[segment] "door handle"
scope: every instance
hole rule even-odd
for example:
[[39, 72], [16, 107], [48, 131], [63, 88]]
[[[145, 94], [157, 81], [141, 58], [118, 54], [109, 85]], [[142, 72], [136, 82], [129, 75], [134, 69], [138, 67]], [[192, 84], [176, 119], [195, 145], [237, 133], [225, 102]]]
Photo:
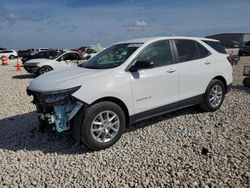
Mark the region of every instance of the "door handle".
[[212, 63], [210, 61], [206, 61], [205, 64], [208, 65]]
[[171, 69], [170, 69], [165, 72], [170, 73], [172, 73], [176, 71], [177, 70]]

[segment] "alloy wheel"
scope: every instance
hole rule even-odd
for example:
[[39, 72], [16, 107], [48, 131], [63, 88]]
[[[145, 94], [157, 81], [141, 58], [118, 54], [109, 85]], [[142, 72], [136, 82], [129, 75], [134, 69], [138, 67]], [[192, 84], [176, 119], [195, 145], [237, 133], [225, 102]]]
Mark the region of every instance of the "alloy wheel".
[[91, 134], [92, 136], [97, 142], [104, 143], [111, 141], [117, 134], [119, 131], [120, 125], [120, 121], [118, 116], [115, 112], [107, 110], [100, 113], [95, 117], [91, 125]]
[[221, 86], [219, 85], [214, 85], [210, 91], [209, 96], [209, 101], [212, 107], [216, 107], [219, 106], [222, 100], [223, 96], [223, 90]]

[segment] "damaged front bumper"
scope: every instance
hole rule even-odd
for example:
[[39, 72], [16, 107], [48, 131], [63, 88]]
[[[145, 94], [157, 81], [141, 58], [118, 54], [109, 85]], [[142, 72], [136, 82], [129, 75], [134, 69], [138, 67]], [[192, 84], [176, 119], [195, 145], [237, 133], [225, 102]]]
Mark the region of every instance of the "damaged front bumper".
[[82, 102], [73, 97], [72, 94], [80, 88], [80, 86], [64, 90], [49, 92], [39, 92], [28, 89], [27, 90], [27, 94], [33, 96], [33, 101], [32, 101], [36, 106], [39, 120], [48, 125], [54, 130], [58, 132], [62, 132], [70, 129], [70, 121], [78, 112], [85, 104]]

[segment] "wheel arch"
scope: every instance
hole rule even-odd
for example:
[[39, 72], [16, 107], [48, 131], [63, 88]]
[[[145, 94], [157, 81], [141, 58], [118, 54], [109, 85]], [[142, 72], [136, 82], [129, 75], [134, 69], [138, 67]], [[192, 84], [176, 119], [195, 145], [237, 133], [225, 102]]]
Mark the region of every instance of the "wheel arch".
[[53, 70], [54, 70], [52, 66], [48, 65], [42, 65], [39, 69], [43, 68], [44, 67], [48, 67], [52, 69]]
[[48, 65], [43, 65], [37, 69], [37, 73], [39, 73], [39, 70], [45, 67], [48, 67], [52, 70], [54, 70], [52, 66]]
[[128, 127], [129, 123], [129, 112], [127, 107], [123, 101], [115, 97], [104, 97], [102, 98], [101, 98], [97, 100], [90, 104], [91, 105], [101, 102], [106, 101], [112, 102], [118, 105], [123, 111], [125, 115], [126, 123], [126, 128]]
[[13, 59], [11, 57], [15, 58], [15, 55], [11, 54], [7, 57], [10, 59]]
[[228, 87], [226, 79], [222, 76], [217, 76], [212, 79], [212, 80], [216, 79], [221, 81], [223, 84], [225, 88], [226, 94], [228, 90]]

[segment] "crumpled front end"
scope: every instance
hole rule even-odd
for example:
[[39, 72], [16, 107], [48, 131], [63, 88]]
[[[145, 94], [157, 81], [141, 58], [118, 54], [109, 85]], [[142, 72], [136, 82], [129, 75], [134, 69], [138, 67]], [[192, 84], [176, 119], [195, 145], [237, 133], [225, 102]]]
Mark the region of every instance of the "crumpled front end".
[[78, 100], [71, 95], [81, 87], [79, 86], [77, 87], [71, 88], [63, 90], [58, 91], [46, 92], [39, 92], [27, 89], [27, 94], [33, 96], [33, 101], [32, 101], [36, 106], [39, 120], [58, 132], [62, 132], [70, 129], [70, 121], [77, 113], [83, 106], [86, 106], [86, 104]]

